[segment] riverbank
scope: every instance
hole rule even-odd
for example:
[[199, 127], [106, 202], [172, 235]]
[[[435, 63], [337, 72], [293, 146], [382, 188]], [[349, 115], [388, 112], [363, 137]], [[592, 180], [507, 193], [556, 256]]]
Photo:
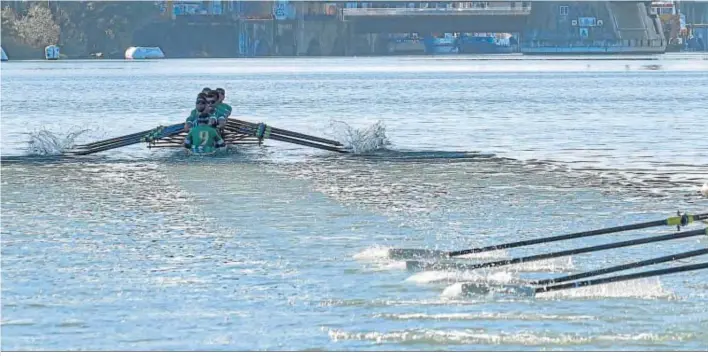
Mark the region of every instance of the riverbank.
[[[433, 59], [437, 61], [535, 61], [539, 60], [550, 61], [632, 61], [665, 60], [677, 61], [684, 60], [708, 60], [708, 52], [672, 52], [663, 54], [595, 54], [591, 55], [585, 54], [524, 54], [520, 53], [502, 54], [421, 54], [387, 55], [337, 56], [280, 56], [246, 57], [237, 58], [212, 56], [194, 57], [172, 57], [166, 54], [167, 59], [191, 59], [196, 60], [225, 59], [251, 59], [258, 58], [266, 60], [270, 59], [274, 60], [292, 58], [316, 59], [339, 58], [400, 58], [406, 60], [426, 60]], [[107, 54], [99, 58], [95, 56], [70, 57], [62, 54], [60, 59], [64, 61], [87, 60], [125, 60], [123, 53], [115, 53], [111, 56]], [[44, 52], [34, 50], [21, 52], [25, 55], [18, 58], [6, 49], [10, 61], [29, 61], [44, 60]]]

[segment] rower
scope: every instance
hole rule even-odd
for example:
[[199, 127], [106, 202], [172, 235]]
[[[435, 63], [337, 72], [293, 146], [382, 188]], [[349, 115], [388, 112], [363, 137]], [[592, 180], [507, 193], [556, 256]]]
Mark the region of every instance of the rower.
[[215, 91], [218, 93], [219, 97], [218, 102], [219, 106], [221, 106], [226, 114], [226, 118], [227, 118], [231, 115], [232, 111], [232, 107], [229, 105], [223, 102], [225, 98], [225, 90], [222, 88], [217, 88]]
[[210, 153], [215, 152], [217, 148], [225, 147], [225, 142], [215, 128], [209, 125], [209, 118], [208, 114], [203, 112], [199, 116], [197, 120], [197, 126], [196, 126], [190, 130], [184, 142], [184, 147], [189, 150], [195, 153]]
[[195, 108], [190, 113], [190, 114], [186, 120], [185, 125], [185, 131], [189, 132], [191, 128], [196, 126], [196, 122], [201, 112], [205, 111], [207, 104], [206, 96], [201, 93], [197, 97]]
[[220, 96], [218, 92], [212, 90], [207, 97], [207, 109], [213, 120], [212, 125], [217, 126], [221, 129], [223, 129], [226, 123], [226, 119], [228, 118], [228, 114], [225, 112], [223, 107], [219, 106], [218, 100]]

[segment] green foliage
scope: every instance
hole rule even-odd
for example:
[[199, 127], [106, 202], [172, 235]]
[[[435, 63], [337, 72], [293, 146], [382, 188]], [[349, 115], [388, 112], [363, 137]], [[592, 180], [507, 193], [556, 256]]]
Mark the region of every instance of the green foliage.
[[154, 2], [142, 1], [117, 1], [45, 2], [32, 2], [12, 3], [2, 8], [2, 33], [3, 43], [6, 39], [37, 48], [56, 43], [62, 47], [62, 53], [72, 56], [86, 57], [93, 52], [121, 52], [131, 45], [133, 32], [159, 17], [159, 10]]
[[58, 43], [60, 31], [59, 26], [55, 23], [52, 12], [48, 8], [38, 5], [33, 5], [25, 16], [15, 19], [14, 24], [14, 28], [19, 39], [24, 43], [35, 48], [39, 48]]

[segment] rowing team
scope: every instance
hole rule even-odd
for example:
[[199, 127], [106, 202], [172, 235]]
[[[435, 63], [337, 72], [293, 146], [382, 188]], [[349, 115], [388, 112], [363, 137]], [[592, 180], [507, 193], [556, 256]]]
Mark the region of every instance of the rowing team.
[[226, 122], [232, 111], [232, 107], [224, 102], [225, 96], [225, 90], [221, 88], [214, 90], [206, 87], [197, 95], [196, 106], [191, 112], [185, 123], [185, 130], [189, 132], [184, 141], [184, 147], [194, 152], [203, 153], [209, 153], [214, 152], [217, 148], [225, 147], [225, 142], [222, 135]]

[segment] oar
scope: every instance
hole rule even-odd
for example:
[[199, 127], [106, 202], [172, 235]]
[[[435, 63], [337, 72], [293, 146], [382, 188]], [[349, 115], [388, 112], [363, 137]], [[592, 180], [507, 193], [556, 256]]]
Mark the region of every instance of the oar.
[[296, 144], [329, 151], [340, 153], [349, 153], [345, 149], [319, 144], [317, 143], [313, 143], [296, 139], [283, 136], [277, 134], [271, 133], [268, 138], [270, 139]]
[[469, 270], [503, 266], [542, 260], [604, 250], [644, 244], [656, 242], [674, 240], [689, 237], [704, 235], [708, 235], [708, 228], [696, 230], [686, 231], [677, 233], [644, 238], [612, 243], [555, 252], [503, 260], [474, 264], [443, 262], [407, 261], [406, 265], [409, 270], [432, 269], [456, 269]]
[[704, 214], [675, 216], [660, 220], [588, 231], [561, 235], [549, 237], [515, 242], [449, 252], [445, 251], [422, 249], [389, 249], [389, 258], [396, 259], [441, 259], [450, 258], [458, 256], [511, 248], [579, 238], [640, 229], [659, 226], [684, 226], [695, 221], [708, 219], [708, 213], [702, 213]]
[[108, 144], [128, 139], [132, 139], [136, 137], [141, 137], [151, 132], [153, 130], [148, 130], [128, 135], [98, 141], [85, 144], [76, 145], [72, 148], [85, 148], [96, 147], [101, 145]]
[[[341, 150], [343, 149], [343, 145], [340, 142], [317, 137], [308, 135], [286, 130], [275, 128], [271, 126], [267, 126], [270, 130], [271, 134], [268, 138], [271, 138], [272, 134], [280, 135], [282, 138], [287, 136], [315, 142], [335, 146]], [[245, 129], [253, 130], [254, 132], [257, 130], [258, 124], [256, 124], [240, 120], [232, 119], [228, 119], [227, 124], [234, 125], [231, 127], [241, 127]]]
[[[271, 132], [267, 139], [271, 139], [290, 143], [331, 151], [341, 153], [347, 153], [347, 151], [342, 148], [328, 146], [317, 143], [305, 141], [276, 134], [271, 131]], [[250, 130], [250, 127], [237, 126], [232, 124], [227, 124], [227, 128], [238, 130], [240, 132], [245, 132], [255, 136], [254, 130]]]
[[631, 280], [656, 276], [708, 268], [708, 263], [696, 264], [629, 274], [582, 281], [569, 283], [549, 285], [538, 287], [519, 285], [491, 285], [480, 283], [459, 283], [456, 286], [462, 294], [468, 295], [473, 294], [487, 294], [493, 291], [500, 293], [504, 293], [518, 295], [533, 296], [540, 293], [598, 285]]
[[[337, 141], [322, 138], [304, 134], [287, 130], [277, 128], [270, 126], [271, 132], [282, 135], [294, 137], [321, 143], [337, 146], [343, 146], [343, 144]], [[253, 123], [241, 120], [229, 118], [227, 122], [231, 121], [231, 122], [243, 124], [248, 125], [258, 126], [258, 124]]]
[[693, 257], [708, 254], [708, 248], [705, 248], [677, 254], [670, 255], [652, 259], [644, 260], [602, 269], [575, 274], [557, 278], [553, 278], [536, 281], [532, 281], [531, 284], [536, 285], [546, 285], [553, 284], [581, 279], [610, 273], [652, 265], [667, 262]]
[[67, 149], [67, 153], [72, 153], [81, 152], [98, 149], [100, 150], [105, 147], [112, 147], [117, 145], [120, 146], [126, 144], [134, 144], [142, 141], [142, 136], [133, 136], [135, 137], [130, 137], [119, 140], [108, 141], [104, 143], [99, 144], [95, 144], [83, 146], [73, 147], [68, 150]]
[[577, 288], [631, 280], [684, 272], [704, 269], [708, 268], [708, 263], [700, 263], [670, 268], [649, 271], [617, 276], [603, 278], [555, 285], [540, 287], [535, 289], [533, 293], [542, 293], [561, 290]]
[[[108, 144], [111, 144], [127, 140], [133, 140], [138, 137], [141, 138], [150, 133], [156, 129], [152, 129], [123, 136], [107, 139], [85, 144], [75, 145], [73, 148], [77, 149], [94, 148]], [[182, 122], [178, 124], [174, 124], [163, 128], [163, 133], [168, 135], [182, 130], [184, 125]]]
[[[148, 131], [126, 136], [123, 137], [128, 137], [121, 140], [112, 139], [110, 140], [103, 140], [107, 143], [101, 144], [95, 143], [85, 148], [80, 148], [77, 150], [68, 152], [69, 154], [78, 155], [86, 155], [123, 147], [140, 143], [144, 141], [144, 136], [154, 131], [154, 129]], [[162, 128], [160, 133], [161, 137], [167, 137], [180, 133], [184, 124], [179, 123]]]
[[86, 155], [100, 152], [109, 150], [123, 147], [136, 144], [143, 142], [142, 137], [138, 137], [131, 140], [127, 140], [121, 141], [111, 144], [75, 151], [67, 152], [68, 154], [77, 155]]

